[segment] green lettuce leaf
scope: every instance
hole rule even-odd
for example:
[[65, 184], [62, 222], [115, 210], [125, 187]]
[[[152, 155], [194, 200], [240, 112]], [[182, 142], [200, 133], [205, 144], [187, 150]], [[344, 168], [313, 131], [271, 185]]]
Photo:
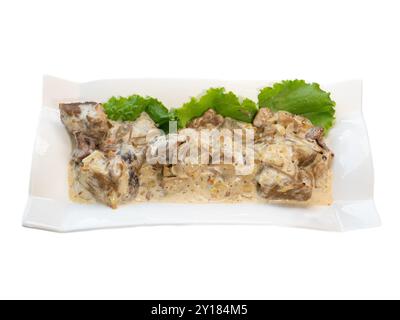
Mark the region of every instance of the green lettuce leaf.
[[154, 98], [147, 98], [146, 101], [146, 109], [145, 109], [148, 114], [156, 124], [161, 125], [166, 123], [169, 122], [170, 118], [170, 114], [168, 108], [167, 108], [158, 100]]
[[258, 105], [250, 99], [241, 99], [232, 92], [228, 92], [223, 88], [211, 88], [198, 98], [192, 98], [180, 108], [169, 111], [159, 100], [151, 97], [143, 97], [139, 95], [132, 95], [128, 97], [112, 97], [103, 105], [107, 115], [111, 120], [120, 121], [135, 121], [142, 112], [146, 112], [160, 128], [168, 133], [169, 121], [177, 121], [180, 128], [186, 127], [190, 121], [203, 115], [207, 110], [212, 109], [222, 116], [232, 118], [236, 120], [251, 123], [260, 108], [267, 107], [276, 112], [281, 110], [306, 117], [315, 125], [324, 128], [326, 134], [333, 125], [335, 117], [335, 102], [331, 100], [330, 94], [320, 89], [317, 83], [308, 84], [303, 80], [287, 80], [261, 90], [258, 97]]
[[150, 97], [143, 97], [139, 95], [133, 95], [128, 97], [114, 97], [110, 98], [107, 102], [103, 104], [104, 109], [109, 119], [117, 121], [133, 121], [137, 119], [142, 112], [146, 112], [156, 124], [160, 126], [164, 124], [170, 120], [170, 114], [168, 109], [158, 100], [154, 98]]
[[206, 111], [210, 109], [210, 106], [202, 104], [195, 98], [191, 98], [191, 100], [183, 105], [182, 107], [175, 110], [175, 113], [178, 120], [179, 127], [184, 128], [187, 126], [192, 119], [202, 116]]
[[211, 88], [205, 92], [205, 94], [198, 98], [192, 98], [189, 102], [185, 103], [182, 107], [175, 110], [176, 116], [179, 122], [180, 127], [186, 127], [189, 122], [193, 119], [202, 116], [208, 109], [214, 109], [219, 114], [225, 117], [229, 117], [244, 122], [252, 122], [252, 121], [258, 110], [257, 104], [249, 99], [245, 99], [242, 101], [232, 92], [225, 92], [225, 88]]
[[107, 102], [103, 104], [104, 109], [109, 119], [117, 121], [134, 121], [139, 117], [141, 113], [145, 111], [146, 106], [144, 100], [144, 98], [138, 95], [134, 95], [127, 97], [114, 97], [110, 98]]
[[307, 118], [316, 126], [323, 127], [326, 134], [333, 125], [335, 117], [335, 102], [330, 97], [330, 93], [323, 91], [317, 83], [308, 84], [303, 80], [288, 80], [275, 84], [271, 87], [267, 87], [261, 90], [258, 96], [258, 103], [260, 108], [268, 107], [273, 111], [287, 111], [291, 113], [303, 116]]

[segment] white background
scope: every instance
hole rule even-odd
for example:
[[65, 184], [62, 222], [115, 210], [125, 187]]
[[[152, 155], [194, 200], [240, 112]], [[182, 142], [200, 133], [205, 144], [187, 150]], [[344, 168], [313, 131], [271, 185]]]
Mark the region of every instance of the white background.
[[[0, 95], [1, 111], [0, 256], [0, 298], [253, 298], [257, 299], [278, 298], [400, 298], [400, 249], [399, 172], [400, 93], [399, 0], [272, 1], [171, 0], [165, 1], [88, 1], [33, 1], [5, 0], [0, 2]], [[175, 77], [241, 79], [279, 79], [300, 78], [319, 82], [362, 78], [364, 82], [364, 112], [369, 130], [376, 176], [375, 190], [377, 206], [383, 221], [382, 228], [340, 234], [271, 227], [230, 226], [226, 227], [159, 227], [111, 230], [69, 234], [57, 234], [21, 228], [21, 220], [28, 192], [31, 153], [41, 102], [42, 74], [49, 74], [78, 81], [120, 77]]]

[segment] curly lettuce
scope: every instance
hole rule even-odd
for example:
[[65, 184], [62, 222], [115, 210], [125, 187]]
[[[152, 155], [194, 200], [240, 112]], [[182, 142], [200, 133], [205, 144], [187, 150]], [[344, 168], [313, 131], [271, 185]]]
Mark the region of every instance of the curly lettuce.
[[258, 103], [260, 108], [264, 108], [266, 107], [274, 111], [285, 111], [302, 116], [309, 119], [314, 125], [324, 128], [325, 135], [334, 124], [335, 116], [335, 103], [330, 97], [330, 93], [323, 91], [317, 83], [308, 84], [303, 80], [289, 80], [276, 83], [271, 87], [262, 88], [258, 96]]
[[109, 119], [116, 121], [134, 121], [140, 116], [142, 112], [146, 112], [150, 117], [159, 127], [170, 121], [170, 113], [168, 109], [158, 100], [154, 98], [150, 97], [143, 97], [139, 95], [132, 95], [128, 97], [114, 97], [110, 98], [107, 102], [103, 104], [104, 109]]
[[330, 93], [323, 91], [317, 83], [308, 84], [303, 80], [286, 80], [260, 90], [258, 97], [258, 104], [247, 98], [241, 99], [232, 92], [228, 92], [223, 88], [209, 88], [201, 97], [192, 98], [178, 109], [169, 110], [156, 98], [133, 95], [126, 97], [111, 97], [103, 106], [107, 115], [111, 120], [120, 121], [135, 121], [142, 112], [146, 112], [156, 124], [160, 128], [168, 132], [168, 125], [170, 121], [178, 121], [179, 128], [184, 128], [194, 119], [202, 116], [207, 110], [212, 109], [222, 116], [244, 122], [251, 123], [260, 108], [269, 108], [273, 111], [285, 111], [308, 118], [314, 125], [324, 128], [326, 134], [333, 125], [335, 118], [335, 103], [330, 97]]
[[180, 127], [186, 127], [192, 119], [202, 116], [208, 109], [214, 109], [219, 114], [225, 117], [229, 117], [241, 121], [251, 123], [258, 110], [257, 104], [249, 99], [240, 100], [233, 92], [226, 92], [224, 88], [210, 88], [200, 98], [192, 98], [189, 102], [185, 103], [182, 107], [175, 110], [175, 113], [179, 123]]

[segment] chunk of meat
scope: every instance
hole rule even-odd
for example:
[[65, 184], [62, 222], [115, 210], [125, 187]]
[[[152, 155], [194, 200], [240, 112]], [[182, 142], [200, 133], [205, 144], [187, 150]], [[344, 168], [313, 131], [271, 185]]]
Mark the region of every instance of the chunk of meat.
[[261, 108], [257, 114], [253, 122], [253, 126], [264, 129], [262, 135], [267, 136], [273, 135], [277, 133], [282, 136], [290, 134], [293, 134], [298, 136], [304, 138], [307, 132], [313, 127], [312, 123], [308, 119], [298, 115], [294, 115], [288, 112], [283, 111], [273, 112], [267, 108]]
[[273, 119], [274, 115], [272, 111], [270, 109], [266, 108], [263, 108], [259, 110], [256, 116], [253, 121], [253, 125], [256, 127], [264, 127], [269, 124], [271, 119]]
[[84, 103], [61, 103], [59, 106], [62, 121], [70, 134], [74, 134], [78, 132], [98, 140], [104, 139], [108, 131], [108, 120], [101, 104], [98, 104], [94, 102], [86, 102]]
[[147, 115], [144, 111], [135, 121], [128, 121], [124, 122], [110, 121], [110, 128], [108, 132], [107, 136], [104, 141], [102, 148], [107, 148], [108, 145], [114, 145], [124, 143], [128, 144], [132, 144], [136, 146], [143, 146], [147, 144], [150, 140], [157, 136], [161, 135], [161, 131], [157, 127], [153, 120]]
[[251, 123], [248, 123], [242, 122], [228, 117], [224, 119], [224, 122], [222, 126], [223, 129], [235, 130], [236, 129], [254, 129]]
[[306, 201], [310, 199], [312, 195], [313, 185], [312, 176], [304, 170], [299, 170], [299, 171], [296, 177], [291, 177], [280, 171], [271, 167], [265, 167], [257, 178], [260, 193], [266, 198], [270, 200], [285, 200]]
[[136, 169], [140, 169], [145, 159], [146, 147], [137, 147], [127, 143], [122, 143], [120, 144], [116, 144], [102, 145], [99, 150], [103, 152], [106, 156], [110, 158], [110, 157], [119, 156], [128, 164], [135, 167]]
[[110, 145], [116, 145], [122, 143], [130, 143], [132, 139], [132, 123], [130, 122], [124, 122], [110, 121], [110, 128], [106, 137], [103, 143], [103, 144], [102, 148], [106, 147]]
[[88, 103], [60, 104], [61, 119], [74, 141], [73, 158], [74, 175], [80, 186], [100, 202], [104, 203], [113, 208], [120, 204], [135, 199], [139, 186], [138, 172], [143, 164], [147, 147], [146, 141], [153, 130], [159, 131], [154, 123], [145, 112], [134, 122], [116, 122], [108, 120], [101, 105], [89, 101]]
[[125, 161], [128, 165], [133, 167], [136, 169], [140, 169], [140, 168], [144, 162], [146, 149], [145, 147], [136, 147], [132, 145], [128, 144], [119, 144], [117, 150], [116, 149], [116, 154], [121, 157], [123, 161]]
[[[310, 124], [306, 122], [299, 133], [299, 127], [294, 131], [287, 129], [295, 123], [299, 124], [298, 120], [293, 116], [285, 114], [274, 115], [278, 117], [278, 124], [285, 130], [285, 134], [276, 134], [269, 136], [269, 140], [262, 140], [255, 144], [256, 156], [256, 160], [260, 162], [261, 168], [261, 172], [257, 178], [258, 187], [260, 195], [270, 200], [287, 200], [306, 201], [310, 199], [314, 188], [325, 186], [331, 164], [332, 154], [326, 146], [323, 140], [323, 132], [320, 128], [314, 127], [309, 128]], [[291, 117], [296, 122], [290, 122]]]
[[308, 145], [303, 143], [298, 143], [293, 145], [293, 148], [294, 158], [297, 163], [299, 167], [306, 167], [312, 164], [315, 160], [318, 154], [318, 152]]
[[[151, 133], [160, 135], [160, 132], [154, 122], [147, 113], [143, 112], [139, 118], [135, 120], [132, 124], [132, 138], [144, 138], [146, 137]], [[144, 143], [146, 142], [145, 140]]]
[[99, 144], [101, 144], [109, 129], [107, 117], [101, 105], [94, 102], [88, 102], [84, 103], [61, 103], [59, 107], [61, 119], [66, 128], [73, 140], [74, 145], [72, 155], [74, 161], [78, 162], [80, 161], [94, 151]]
[[[73, 156], [76, 161], [75, 168], [75, 175], [80, 185], [99, 201], [113, 208], [118, 205], [134, 199], [139, 189], [139, 182], [138, 173], [144, 163], [147, 147], [147, 140], [161, 133], [151, 119], [145, 112], [134, 122], [122, 122], [108, 121], [106, 134], [92, 134], [97, 126], [95, 121], [86, 122], [81, 119], [82, 106], [69, 107], [63, 109], [67, 125], [73, 131], [76, 138], [76, 145]], [[71, 120], [71, 116], [76, 117]]]
[[309, 130], [306, 134], [305, 138], [311, 140], [315, 140], [322, 139], [323, 138], [324, 130], [323, 128], [319, 127], [314, 127], [310, 129]]
[[323, 139], [324, 135], [324, 129], [319, 127], [314, 127], [310, 129], [309, 129], [306, 134], [305, 137], [306, 139], [317, 142], [319, 146], [325, 150], [330, 152], [330, 150]]
[[[146, 154], [147, 161], [153, 165], [165, 164], [169, 164], [176, 163], [179, 157], [179, 150], [188, 139], [188, 137], [184, 134], [171, 133], [167, 135], [161, 135], [156, 137], [149, 142], [147, 147]], [[186, 130], [194, 130], [192, 129], [183, 129]], [[185, 131], [182, 130], [181, 133]]]
[[297, 165], [294, 160], [293, 149], [291, 144], [285, 143], [285, 141], [276, 141], [276, 143], [267, 145], [263, 145], [261, 148], [257, 148], [257, 158], [262, 161], [262, 163], [266, 165], [277, 169], [287, 175], [292, 177], [296, 175], [298, 170]]
[[72, 158], [76, 161], [78, 162], [89, 155], [95, 150], [96, 146], [96, 141], [94, 138], [87, 136], [80, 132], [76, 132], [73, 136], [75, 139], [75, 147], [72, 154]]
[[200, 117], [195, 119], [189, 124], [188, 128], [201, 129], [203, 128], [208, 129], [219, 128], [224, 122], [224, 117], [216, 113], [213, 109], [209, 109], [208, 111], [204, 113], [204, 115]]
[[83, 160], [81, 164], [77, 164], [75, 168], [77, 180], [87, 190], [99, 201], [106, 204], [112, 208], [116, 208], [118, 204], [134, 199], [138, 189], [139, 183], [136, 169], [123, 160], [119, 155], [108, 159], [102, 152], [96, 150]]

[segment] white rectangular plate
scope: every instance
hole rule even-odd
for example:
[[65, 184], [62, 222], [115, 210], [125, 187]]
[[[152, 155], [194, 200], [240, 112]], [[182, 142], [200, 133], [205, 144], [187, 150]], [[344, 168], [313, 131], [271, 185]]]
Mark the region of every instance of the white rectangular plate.
[[157, 97], [168, 106], [179, 106], [192, 96], [196, 96], [206, 89], [213, 86], [223, 86], [239, 95], [248, 97], [256, 100], [259, 89], [272, 83], [268, 81], [228, 81], [206, 80], [164, 79], [140, 79], [104, 80], [79, 84], [52, 77], [44, 77], [44, 98], [33, 156], [29, 199], [23, 221], [23, 226], [61, 232], [65, 232], [105, 228], [153, 225], [220, 224], [262, 224], [312, 228], [322, 230], [343, 231], [380, 226], [380, 221], [373, 199], [373, 169], [367, 133], [361, 112], [362, 92], [362, 81], [350, 81], [322, 85], [323, 89], [331, 92], [333, 100], [337, 101], [336, 114], [336, 124], [329, 134], [327, 142], [335, 154], [333, 169], [333, 205], [301, 208], [273, 205], [249, 204], [145, 204], [125, 205], [113, 210], [103, 205], [93, 205], [77, 204], [70, 201], [68, 196], [67, 167], [71, 151], [70, 139], [59, 117], [58, 103], [62, 101], [105, 101], [113, 95], [129, 95], [135, 93]]

